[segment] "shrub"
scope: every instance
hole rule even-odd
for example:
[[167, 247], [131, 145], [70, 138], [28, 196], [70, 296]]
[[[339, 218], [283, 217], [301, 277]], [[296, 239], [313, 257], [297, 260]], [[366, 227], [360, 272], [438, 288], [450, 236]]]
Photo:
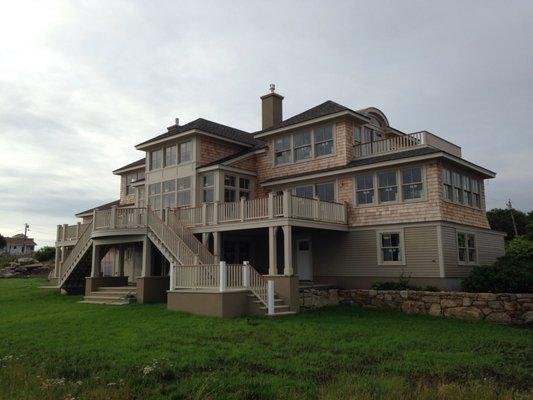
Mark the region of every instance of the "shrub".
[[37, 260], [42, 262], [51, 260], [55, 258], [55, 253], [56, 249], [53, 247], [49, 246], [45, 246], [40, 249], [35, 253], [35, 257]]
[[440, 290], [437, 287], [428, 285], [429, 286], [417, 286], [409, 284], [409, 277], [405, 276], [403, 270], [397, 282], [392, 281], [384, 282], [375, 282], [371, 287], [372, 289], [377, 290], [406, 290], [429, 291], [433, 291], [435, 292]]
[[506, 244], [505, 253], [507, 256], [511, 256], [517, 258], [521, 258], [533, 260], [533, 241], [529, 240], [523, 236], [518, 236]]

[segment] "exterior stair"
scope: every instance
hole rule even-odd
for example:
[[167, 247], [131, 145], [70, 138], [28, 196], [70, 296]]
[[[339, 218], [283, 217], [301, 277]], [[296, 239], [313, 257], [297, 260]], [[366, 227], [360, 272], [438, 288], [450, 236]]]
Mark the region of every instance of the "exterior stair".
[[266, 315], [270, 317], [275, 317], [287, 315], [293, 315], [297, 313], [290, 310], [290, 306], [286, 304], [284, 300], [280, 298], [276, 293], [274, 303], [274, 314], [270, 316], [267, 312], [267, 307], [253, 294], [248, 294], [248, 306], [250, 314], [257, 315]]
[[90, 295], [84, 297], [84, 300], [79, 303], [94, 304], [121, 305], [130, 304], [136, 302], [136, 286], [124, 286], [122, 287], [101, 287], [94, 291], [90, 293]]

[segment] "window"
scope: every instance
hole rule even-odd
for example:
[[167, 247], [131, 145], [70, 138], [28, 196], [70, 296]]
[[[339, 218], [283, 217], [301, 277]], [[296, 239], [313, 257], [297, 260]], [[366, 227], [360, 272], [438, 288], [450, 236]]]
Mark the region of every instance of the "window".
[[236, 177], [231, 175], [225, 175], [224, 180], [224, 201], [227, 202], [232, 202], [236, 201]]
[[179, 163], [183, 163], [186, 162], [191, 161], [192, 157], [192, 141], [186, 141], [188, 142], [180, 143], [179, 146]]
[[354, 145], [358, 145], [361, 144], [361, 138], [362, 140], [361, 133], [361, 127], [359, 126], [355, 126], [354, 129]]
[[480, 188], [479, 181], [475, 179], [471, 179], [472, 192], [472, 196], [473, 206], [477, 208], [481, 208], [480, 199]]
[[294, 135], [293, 139], [294, 143], [294, 160], [297, 161], [311, 158], [312, 154], [311, 139], [311, 132], [305, 131], [306, 132], [301, 132]]
[[164, 150], [160, 149], [159, 150], [155, 150], [150, 152], [150, 170], [152, 170], [160, 168], [163, 166], [163, 151]]
[[186, 177], [182, 178], [178, 178], [177, 183], [177, 207], [189, 206], [191, 203], [191, 177]]
[[326, 125], [321, 127], [314, 129], [314, 134], [315, 156], [317, 157], [332, 154], [333, 152], [333, 125]]
[[442, 175], [443, 183], [443, 195], [444, 199], [451, 201], [452, 201], [453, 197], [452, 192], [452, 181], [451, 174], [450, 170], [446, 169], [443, 169], [443, 177]]
[[335, 194], [334, 183], [332, 182], [327, 182], [329, 183], [324, 183], [316, 184], [316, 196], [322, 201], [330, 202], [334, 202], [335, 200]]
[[203, 175], [203, 201], [206, 203], [210, 203], [214, 202], [214, 178], [213, 174]]
[[357, 177], [356, 184], [356, 200], [357, 204], [374, 204], [374, 178], [373, 174], [368, 174], [366, 175], [361, 175]]
[[460, 264], [475, 264], [477, 261], [476, 242], [475, 235], [470, 233], [458, 232], [457, 235], [458, 259]]
[[155, 183], [157, 184], [153, 184], [149, 185], [148, 190], [148, 203], [151, 207], [152, 209], [156, 210], [160, 210], [161, 208], [161, 184], [159, 183]]
[[162, 183], [162, 190], [163, 194], [162, 199], [162, 207], [163, 209], [175, 207], [176, 203], [176, 180], [169, 180]]
[[462, 176], [463, 188], [463, 203], [467, 205], [472, 206], [472, 196], [470, 178], [466, 176]]
[[462, 204], [463, 200], [462, 187], [461, 180], [461, 176], [458, 172], [454, 172], [452, 173], [453, 193], [453, 200], [454, 202]]
[[307, 185], [309, 186], [303, 186], [295, 188], [295, 192], [296, 196], [300, 197], [309, 198], [313, 198], [314, 196], [314, 189], [312, 185]]
[[239, 178], [239, 198], [243, 197], [247, 199], [249, 199], [250, 195], [250, 179], [246, 178]]
[[379, 258], [380, 264], [399, 264], [403, 263], [402, 235], [401, 232], [379, 232], [378, 236], [379, 248]]
[[146, 203], [145, 198], [145, 188], [144, 186], [141, 186], [137, 187], [137, 206], [142, 208], [143, 206], [144, 208]]
[[418, 199], [422, 198], [423, 194], [422, 171], [421, 167], [410, 167], [402, 170], [402, 192], [403, 200], [409, 200]]
[[283, 136], [274, 140], [275, 156], [275, 165], [279, 165], [291, 162], [291, 136]]
[[373, 132], [371, 128], [367, 127], [365, 127], [363, 133], [363, 143], [368, 143], [372, 141], [373, 137]]
[[390, 171], [386, 171], [378, 173], [379, 202], [392, 202], [397, 201], [397, 194], [396, 171], [394, 170]]
[[164, 163], [165, 167], [175, 165], [177, 164], [177, 150], [176, 146], [173, 146], [165, 148], [165, 159]]

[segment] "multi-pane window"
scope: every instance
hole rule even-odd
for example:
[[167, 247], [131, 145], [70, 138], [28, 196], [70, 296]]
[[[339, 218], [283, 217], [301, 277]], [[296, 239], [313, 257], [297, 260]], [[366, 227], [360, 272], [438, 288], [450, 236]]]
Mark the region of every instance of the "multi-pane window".
[[402, 190], [403, 200], [421, 199], [423, 196], [422, 170], [421, 167], [410, 167], [402, 170]]
[[150, 152], [150, 170], [152, 170], [160, 168], [163, 166], [163, 151], [164, 150], [160, 149], [159, 150], [155, 150]]
[[402, 261], [401, 238], [400, 232], [384, 232], [379, 235], [381, 258], [382, 263], [397, 263]]
[[203, 194], [203, 201], [206, 203], [210, 203], [214, 202], [214, 175], [212, 174], [208, 174], [203, 176], [202, 182]]
[[177, 164], [177, 148], [174, 144], [174, 146], [166, 147], [165, 150], [165, 156], [164, 165], [167, 166], [172, 166]]
[[332, 182], [328, 182], [326, 183], [322, 183], [316, 184], [315, 188], [316, 192], [316, 196], [322, 201], [330, 202], [334, 202], [335, 200], [335, 192], [334, 183]]
[[239, 196], [240, 198], [245, 197], [243, 198], [249, 199], [250, 195], [250, 179], [241, 177], [240, 179], [239, 177]]
[[378, 172], [378, 178], [379, 200], [381, 202], [393, 202], [397, 200], [397, 191], [398, 191], [396, 179], [396, 170], [389, 171]]
[[311, 158], [312, 154], [311, 139], [311, 131], [305, 131], [294, 134], [293, 138], [294, 144], [294, 160], [297, 161]]
[[224, 201], [227, 202], [232, 202], [236, 201], [236, 177], [232, 175], [225, 175], [224, 180]]
[[314, 138], [315, 156], [317, 157], [332, 154], [333, 152], [333, 125], [326, 125], [321, 127], [314, 129]]
[[463, 198], [461, 176], [460, 174], [456, 172], [452, 172], [453, 195], [453, 200], [454, 202], [462, 204], [463, 200]]
[[472, 200], [471, 183], [470, 178], [466, 176], [462, 176], [463, 190], [463, 203], [467, 205], [472, 206]]
[[358, 145], [360, 144], [362, 139], [361, 134], [361, 127], [359, 126], [354, 126], [354, 145]]
[[275, 164], [278, 165], [287, 163], [291, 162], [291, 136], [282, 136], [274, 140], [275, 156]]
[[162, 207], [163, 209], [175, 207], [176, 203], [176, 180], [169, 180], [162, 183], [162, 190], [163, 194], [162, 199]]
[[479, 181], [475, 179], [471, 179], [472, 192], [472, 196], [473, 206], [477, 208], [481, 208], [480, 199], [480, 190]]
[[127, 174], [126, 177], [126, 193], [127, 195], [131, 195], [135, 193], [135, 188], [132, 184], [136, 182], [145, 178], [145, 176], [144, 171], [138, 171], [140, 172], [135, 172]]
[[458, 232], [457, 235], [458, 259], [461, 264], [475, 264], [477, 261], [476, 248], [476, 244], [475, 235], [473, 234]]
[[444, 199], [451, 201], [452, 201], [453, 197], [452, 190], [452, 184], [451, 171], [447, 169], [443, 169], [443, 177], [442, 175], [443, 183], [443, 195]]
[[145, 207], [146, 202], [145, 199], [145, 188], [144, 186], [140, 186], [138, 187], [137, 188], [137, 206], [141, 208]]
[[365, 175], [358, 175], [356, 182], [356, 200], [357, 204], [370, 204], [374, 203], [374, 178], [373, 174], [367, 174]]
[[179, 163], [183, 163], [189, 161], [191, 161], [192, 157], [192, 141], [188, 141], [186, 142], [180, 143], [178, 147], [179, 149]]
[[295, 195], [299, 197], [312, 198], [314, 197], [314, 190], [313, 185], [309, 185], [305, 186], [295, 187]]
[[160, 183], [156, 183], [148, 186], [148, 204], [155, 210], [160, 210], [161, 208], [161, 185]]
[[177, 203], [178, 207], [189, 206], [191, 203], [191, 176], [188, 177], [178, 178], [177, 183]]

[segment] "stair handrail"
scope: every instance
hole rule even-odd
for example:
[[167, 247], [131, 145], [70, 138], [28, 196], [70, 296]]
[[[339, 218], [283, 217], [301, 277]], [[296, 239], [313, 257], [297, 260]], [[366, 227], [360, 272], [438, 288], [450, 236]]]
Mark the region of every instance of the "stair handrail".
[[256, 297], [263, 303], [265, 307], [268, 307], [268, 283], [266, 279], [251, 265], [247, 262], [243, 263], [243, 268], [248, 267], [249, 273], [250, 274], [249, 281], [249, 288]]
[[65, 265], [67, 267], [62, 273], [59, 280], [58, 286], [61, 287], [67, 279], [74, 268], [76, 264], [74, 262], [84, 248], [91, 237], [92, 229], [93, 224], [85, 224], [83, 231], [78, 241], [62, 264], [62, 270]]
[[[171, 253], [174, 258], [183, 265], [194, 265], [197, 261], [197, 256], [175, 231], [170, 228], [170, 226], [166, 224], [154, 210], [147, 208], [147, 226]], [[175, 240], [175, 243], [168, 243], [172, 240]]]
[[167, 214], [167, 223], [176, 234], [181, 237], [184, 242], [190, 247], [192, 251], [198, 254], [201, 264], [215, 264], [215, 256], [211, 252], [206, 245], [196, 238], [196, 237], [189, 228], [185, 226], [175, 213], [175, 209], [171, 209]]

